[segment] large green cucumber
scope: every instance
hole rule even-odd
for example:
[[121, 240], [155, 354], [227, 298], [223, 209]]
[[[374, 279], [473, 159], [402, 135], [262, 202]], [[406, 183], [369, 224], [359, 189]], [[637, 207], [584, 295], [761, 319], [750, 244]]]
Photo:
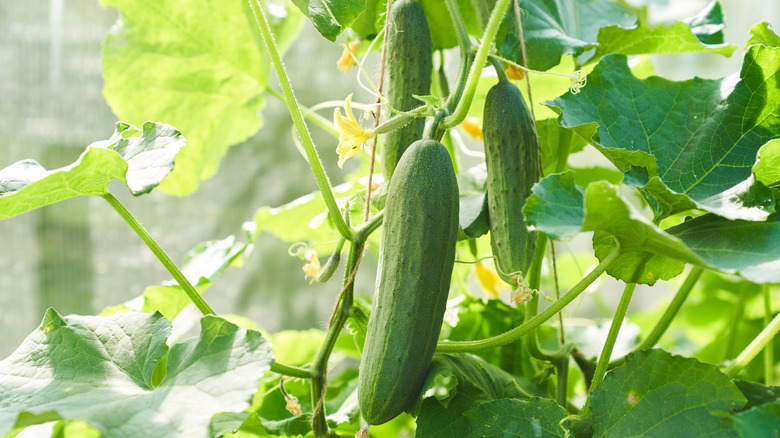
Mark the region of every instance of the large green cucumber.
[[522, 210], [533, 186], [539, 180], [539, 149], [534, 120], [519, 89], [509, 81], [501, 81], [489, 90], [484, 106], [483, 133], [487, 170], [488, 213], [493, 254], [496, 258], [502, 279], [514, 285], [517, 281], [508, 274], [519, 271], [525, 274], [531, 263], [536, 249], [536, 233], [527, 229]]
[[[430, 32], [423, 8], [420, 4], [413, 0], [397, 0], [392, 5], [388, 27], [386, 58], [386, 85], [388, 102], [395, 109], [406, 112], [423, 104], [412, 95], [430, 95], [432, 75], [432, 54], [433, 48]], [[426, 119], [418, 117], [403, 127], [386, 134], [382, 143], [381, 155], [384, 175], [386, 180], [390, 179], [399, 160], [408, 146], [422, 137]]]
[[369, 424], [381, 424], [399, 415], [418, 397], [435, 349], [443, 320], [455, 256], [455, 248], [458, 232], [459, 196], [457, 183], [450, 157], [443, 145], [431, 140], [419, 140], [411, 145], [401, 159], [389, 184], [385, 210], [375, 297], [367, 328], [366, 339], [361, 362], [358, 389], [359, 405], [363, 416]]

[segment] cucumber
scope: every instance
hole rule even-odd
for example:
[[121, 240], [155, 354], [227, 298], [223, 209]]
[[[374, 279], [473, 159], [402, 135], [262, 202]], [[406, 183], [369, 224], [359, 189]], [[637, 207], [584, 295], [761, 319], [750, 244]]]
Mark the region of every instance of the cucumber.
[[487, 170], [487, 196], [492, 250], [498, 265], [501, 278], [514, 286], [518, 282], [508, 274], [519, 271], [525, 274], [533, 259], [536, 247], [536, 233], [527, 229], [522, 210], [534, 184], [539, 180], [539, 149], [534, 120], [519, 89], [509, 81], [501, 81], [489, 90], [484, 106], [483, 131]]
[[[392, 107], [401, 111], [407, 111], [423, 105], [413, 95], [430, 95], [433, 65], [432, 56], [433, 47], [430, 32], [423, 8], [420, 4], [412, 0], [398, 0], [393, 3], [390, 13], [386, 57], [386, 78], [387, 100]], [[384, 176], [386, 180], [390, 179], [400, 158], [408, 146], [422, 137], [426, 119], [419, 116], [406, 125], [385, 135], [382, 143], [381, 156]]]
[[381, 424], [394, 418], [410, 406], [418, 396], [434, 353], [443, 320], [455, 256], [455, 247], [458, 235], [459, 195], [457, 183], [450, 157], [444, 146], [432, 140], [419, 140], [411, 145], [401, 159], [389, 184], [383, 226], [375, 297], [368, 323], [358, 382], [358, 400], [363, 417], [370, 424]]

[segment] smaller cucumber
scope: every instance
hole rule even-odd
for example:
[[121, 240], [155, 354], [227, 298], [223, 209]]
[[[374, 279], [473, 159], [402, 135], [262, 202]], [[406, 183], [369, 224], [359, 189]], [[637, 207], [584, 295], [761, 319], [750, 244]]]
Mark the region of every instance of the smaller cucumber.
[[496, 258], [501, 278], [514, 286], [517, 281], [508, 274], [520, 271], [525, 274], [533, 259], [536, 247], [536, 233], [527, 229], [522, 210], [533, 186], [539, 180], [539, 149], [534, 120], [519, 89], [512, 82], [502, 80], [488, 91], [484, 107], [483, 130], [487, 170], [487, 191], [492, 252]]

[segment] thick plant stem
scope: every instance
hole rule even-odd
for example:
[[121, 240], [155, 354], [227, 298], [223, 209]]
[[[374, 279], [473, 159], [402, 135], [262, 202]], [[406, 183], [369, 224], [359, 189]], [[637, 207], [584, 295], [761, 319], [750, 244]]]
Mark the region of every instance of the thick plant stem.
[[[775, 380], [774, 365], [774, 345], [772, 341], [766, 344], [764, 351], [764, 381], [765, 385], [773, 385]], [[769, 284], [762, 285], [762, 290], [764, 302], [764, 322], [765, 326], [769, 325], [771, 321], [772, 310], [771, 301], [771, 288]]]
[[735, 378], [740, 371], [745, 368], [756, 355], [770, 343], [780, 330], [780, 312], [772, 320], [759, 334], [738, 356], [725, 370], [725, 374], [730, 378]]
[[351, 229], [346, 223], [341, 214], [330, 184], [305, 123], [286, 72], [278, 49], [273, 38], [270, 27], [258, 0], [250, 0], [250, 4], [269, 56], [276, 72], [284, 98], [299, 136], [315, 178], [331, 217], [339, 233], [348, 240], [352, 241], [354, 237]]
[[459, 100], [455, 109], [452, 114], [444, 119], [443, 127], [448, 128], [456, 126], [462, 122], [466, 116], [470, 107], [486, 60], [491, 46], [494, 40], [503, 17], [509, 6], [511, 0], [498, 0], [495, 5], [491, 14], [476, 55], [471, 67], [465, 87], [464, 94]]
[[618, 306], [615, 313], [606, 342], [603, 348], [597, 364], [593, 379], [590, 388], [591, 391], [602, 381], [606, 373], [609, 361], [621, 326], [626, 314], [632, 296], [637, 283], [628, 283], [625, 288]]
[[327, 363], [341, 331], [351, 312], [354, 286], [354, 273], [361, 257], [364, 246], [362, 242], [358, 243], [353, 242], [350, 247], [345, 273], [344, 287], [338, 300], [329, 324], [325, 339], [312, 365], [311, 374], [312, 374], [311, 393], [313, 410], [312, 415], [312, 428], [315, 437], [328, 437], [328, 429], [324, 407], [324, 399], [327, 382]]
[[514, 329], [493, 337], [474, 341], [442, 341], [437, 344], [437, 353], [471, 352], [494, 348], [515, 341], [529, 333], [558, 313], [576, 298], [618, 259], [621, 253], [619, 245], [613, 251], [567, 293], [543, 311]]
[[188, 297], [204, 315], [215, 315], [214, 311], [206, 302], [167, 254], [127, 209], [110, 193], [101, 195], [130, 226], [163, 265], [181, 287]]

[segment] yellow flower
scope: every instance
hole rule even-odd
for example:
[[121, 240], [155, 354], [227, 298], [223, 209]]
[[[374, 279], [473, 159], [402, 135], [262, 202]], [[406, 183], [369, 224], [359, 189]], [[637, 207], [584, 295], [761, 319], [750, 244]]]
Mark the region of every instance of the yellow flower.
[[509, 64], [505, 70], [505, 72], [508, 78], [514, 80], [522, 80], [525, 76], [525, 71], [515, 65]]
[[483, 139], [483, 133], [477, 118], [471, 116], [467, 116], [460, 125], [467, 132], [475, 139]]
[[500, 295], [500, 290], [507, 290], [510, 288], [500, 278], [496, 272], [484, 266], [481, 262], [477, 262], [475, 265], [476, 276], [480, 284], [488, 298], [498, 299]]
[[355, 63], [355, 56], [357, 55], [360, 44], [360, 41], [354, 41], [348, 44], [348, 48], [344, 49], [340, 58], [337, 62], [337, 67], [339, 71], [345, 72], [349, 71]]
[[334, 110], [334, 123], [340, 133], [339, 138], [339, 143], [336, 151], [339, 155], [339, 160], [338, 165], [342, 168], [344, 162], [349, 158], [354, 155], [364, 142], [371, 138], [374, 134], [372, 130], [364, 130], [353, 114], [351, 107], [351, 103], [352, 93], [345, 100], [345, 107], [346, 117], [342, 116], [339, 107]]
[[312, 250], [308, 250], [306, 256], [306, 258], [310, 261], [306, 264], [302, 268], [307, 278], [315, 279], [319, 273], [321, 269], [321, 265], [316, 253]]

